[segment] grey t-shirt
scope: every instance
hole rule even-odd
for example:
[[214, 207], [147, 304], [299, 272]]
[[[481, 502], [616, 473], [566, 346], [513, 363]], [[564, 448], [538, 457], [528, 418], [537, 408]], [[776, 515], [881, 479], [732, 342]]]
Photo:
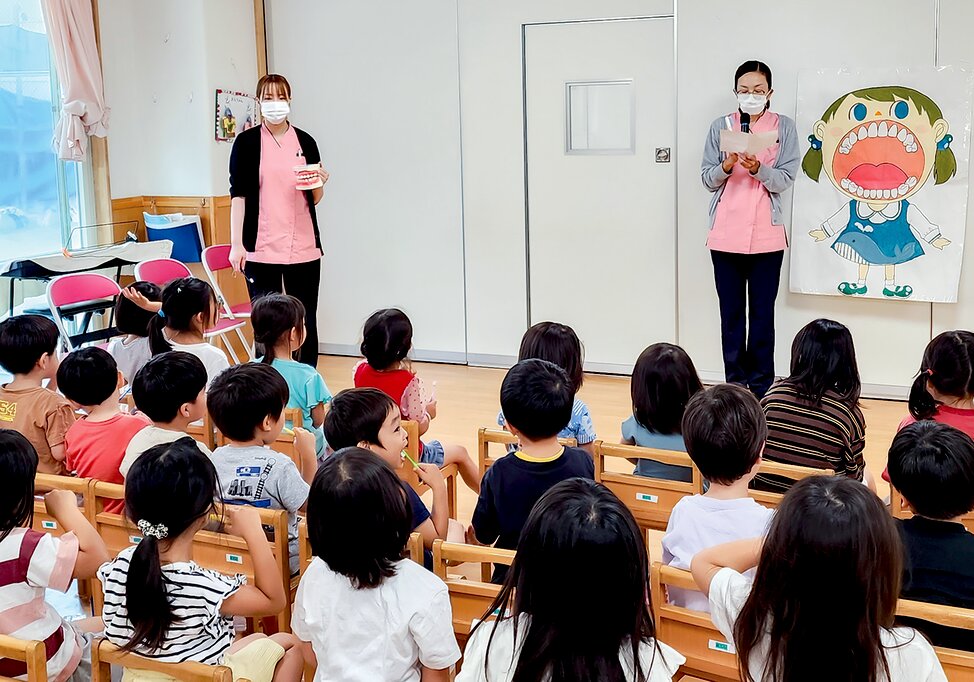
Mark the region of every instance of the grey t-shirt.
[[228, 446], [218, 447], [213, 453], [213, 460], [219, 479], [223, 500], [228, 503], [239, 504], [248, 504], [256, 507], [288, 510], [290, 567], [292, 574], [297, 571], [299, 562], [296, 512], [307, 502], [310, 487], [303, 479], [291, 459], [265, 446]]

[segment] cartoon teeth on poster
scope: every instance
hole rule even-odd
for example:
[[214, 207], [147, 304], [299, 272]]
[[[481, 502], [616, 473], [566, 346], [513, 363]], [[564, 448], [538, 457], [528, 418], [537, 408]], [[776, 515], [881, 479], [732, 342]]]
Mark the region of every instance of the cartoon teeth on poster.
[[790, 287], [792, 292], [896, 300], [953, 302], [957, 300], [966, 225], [973, 71], [952, 67], [920, 69], [807, 70], [799, 74], [797, 124], [800, 137], [806, 139], [802, 167], [794, 188]]

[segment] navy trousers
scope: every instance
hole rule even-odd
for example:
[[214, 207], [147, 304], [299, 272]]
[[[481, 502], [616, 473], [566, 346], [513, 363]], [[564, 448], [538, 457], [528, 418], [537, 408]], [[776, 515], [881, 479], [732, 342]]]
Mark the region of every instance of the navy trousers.
[[[313, 367], [317, 365], [318, 351], [317, 309], [319, 293], [321, 263], [320, 259], [304, 263], [283, 265], [258, 263], [247, 261], [244, 270], [248, 278], [248, 287], [251, 300], [256, 301], [259, 297], [274, 293], [286, 293], [300, 300], [304, 306], [306, 314], [305, 323], [307, 336], [298, 354], [298, 360]], [[258, 349], [259, 356], [264, 349]]]
[[721, 338], [726, 381], [746, 386], [760, 399], [774, 382], [774, 344], [775, 340], [774, 311], [783, 259], [783, 251], [755, 254], [742, 254], [711, 251], [721, 319]]

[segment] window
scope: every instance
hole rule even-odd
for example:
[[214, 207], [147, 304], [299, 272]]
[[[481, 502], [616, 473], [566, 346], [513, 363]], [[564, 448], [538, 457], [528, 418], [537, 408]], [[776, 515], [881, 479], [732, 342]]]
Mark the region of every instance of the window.
[[567, 135], [566, 154], [607, 154], [634, 153], [633, 80], [566, 82]]
[[[60, 96], [39, 0], [9, 0], [0, 4], [0, 244], [0, 271], [5, 260], [60, 251], [74, 228], [89, 224], [91, 176], [90, 162], [82, 163], [59, 161], [52, 147], [53, 131], [57, 121]], [[74, 247], [82, 246], [77, 236], [71, 239]]]

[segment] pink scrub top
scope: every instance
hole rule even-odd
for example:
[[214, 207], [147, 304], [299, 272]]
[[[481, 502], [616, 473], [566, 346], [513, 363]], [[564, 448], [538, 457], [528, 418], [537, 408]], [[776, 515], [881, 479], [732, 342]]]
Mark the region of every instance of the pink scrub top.
[[[722, 252], [748, 254], [764, 253], [785, 250], [787, 240], [784, 225], [772, 225], [772, 210], [770, 194], [761, 182], [740, 164], [735, 164], [730, 175], [727, 179], [715, 213], [713, 226], [708, 236], [707, 245], [711, 250]], [[751, 132], [766, 132], [778, 129], [778, 114], [768, 111], [751, 125]], [[762, 165], [774, 166], [780, 144], [776, 143], [756, 156]], [[738, 111], [729, 117], [732, 130], [740, 130], [740, 116]]]
[[297, 136], [292, 125], [278, 141], [266, 126], [261, 126], [261, 149], [259, 175], [259, 214], [256, 246], [254, 252], [248, 255], [249, 261], [271, 264], [293, 264], [304, 263], [320, 259], [321, 253], [316, 245], [313, 225], [308, 203], [304, 193], [296, 189], [296, 177], [293, 167], [307, 164]]

